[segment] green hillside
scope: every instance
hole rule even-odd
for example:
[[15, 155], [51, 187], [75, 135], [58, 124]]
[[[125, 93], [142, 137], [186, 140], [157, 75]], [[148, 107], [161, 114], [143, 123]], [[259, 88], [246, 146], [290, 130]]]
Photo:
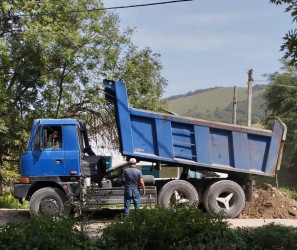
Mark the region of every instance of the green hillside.
[[[219, 121], [230, 123], [232, 122], [233, 106], [233, 95], [234, 89], [230, 87], [226, 88], [218, 88], [205, 91], [201, 93], [191, 95], [187, 94], [179, 98], [168, 100], [168, 109], [181, 115], [210, 120]], [[263, 102], [262, 95], [265, 89], [266, 85], [255, 85], [253, 89], [252, 118], [252, 123], [255, 124], [260, 122], [264, 117], [264, 111], [262, 107]], [[247, 88], [237, 88], [237, 124], [243, 125], [247, 125]]]

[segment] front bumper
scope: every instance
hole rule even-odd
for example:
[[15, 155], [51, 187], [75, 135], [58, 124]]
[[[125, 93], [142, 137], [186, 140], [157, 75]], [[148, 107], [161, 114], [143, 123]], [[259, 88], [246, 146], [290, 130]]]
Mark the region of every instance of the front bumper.
[[16, 183], [15, 182], [11, 188], [11, 193], [15, 198], [20, 199], [26, 198], [28, 192], [31, 185], [31, 184]]

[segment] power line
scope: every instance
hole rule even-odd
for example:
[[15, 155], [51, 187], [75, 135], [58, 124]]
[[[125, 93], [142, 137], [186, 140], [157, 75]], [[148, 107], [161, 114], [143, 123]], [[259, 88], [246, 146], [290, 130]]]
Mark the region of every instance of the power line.
[[[30, 17], [41, 16], [56, 15], [61, 14], [78, 13], [89, 12], [107, 10], [112, 10], [129, 8], [144, 7], [159, 5], [170, 4], [184, 2], [195, 1], [193, 0], [171, 0], [173, 1], [159, 2], [144, 4], [131, 5], [123, 6], [110, 7], [98, 8], [82, 10], [75, 10], [58, 12], [38, 13], [27, 14], [23, 14], [13, 15], [13, 17]], [[1, 19], [1, 15], [0, 17]]]

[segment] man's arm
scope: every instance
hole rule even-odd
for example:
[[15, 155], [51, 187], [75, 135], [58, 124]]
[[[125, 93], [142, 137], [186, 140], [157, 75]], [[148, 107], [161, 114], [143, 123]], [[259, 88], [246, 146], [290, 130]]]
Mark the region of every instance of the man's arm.
[[143, 191], [143, 195], [147, 194], [146, 193], [146, 190], [145, 185], [143, 179], [144, 178], [140, 178], [140, 183], [142, 187]]

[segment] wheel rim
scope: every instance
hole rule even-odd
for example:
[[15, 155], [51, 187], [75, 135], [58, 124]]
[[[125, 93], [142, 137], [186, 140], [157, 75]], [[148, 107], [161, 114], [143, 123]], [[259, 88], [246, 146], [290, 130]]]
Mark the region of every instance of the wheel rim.
[[183, 206], [189, 203], [189, 196], [186, 192], [179, 190], [175, 190], [177, 191], [174, 191], [170, 198], [170, 206], [176, 207], [181, 206]]
[[232, 209], [235, 203], [235, 194], [231, 191], [227, 191], [220, 193], [216, 198], [217, 206], [221, 209], [228, 211]]
[[43, 215], [47, 213], [53, 215], [53, 214], [57, 214], [60, 210], [60, 206], [57, 200], [56, 200], [52, 198], [46, 198], [42, 200], [39, 207], [39, 213]]

